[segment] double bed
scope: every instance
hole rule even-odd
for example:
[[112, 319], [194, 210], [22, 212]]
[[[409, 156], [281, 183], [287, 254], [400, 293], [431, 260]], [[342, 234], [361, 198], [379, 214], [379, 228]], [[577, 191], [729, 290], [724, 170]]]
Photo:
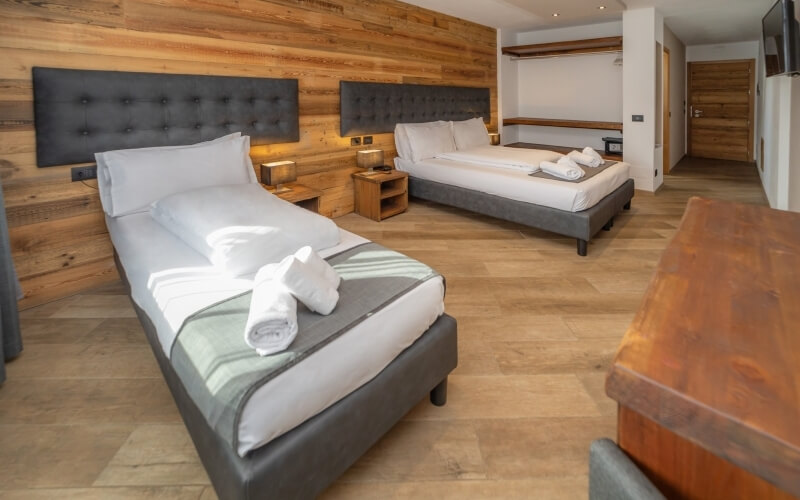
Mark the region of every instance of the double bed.
[[[456, 322], [443, 312], [444, 279], [426, 266], [336, 227], [331, 221], [268, 194], [257, 182], [249, 156], [250, 144], [297, 141], [297, 81], [292, 80], [130, 73], [34, 68], [35, 118], [40, 166], [92, 161], [97, 154], [99, 191], [118, 266], [155, 356], [219, 498], [313, 498], [338, 477], [427, 394], [436, 405], [446, 404], [446, 379], [457, 363]], [[257, 267], [280, 259], [282, 245], [293, 250], [306, 239], [337, 270], [342, 279], [338, 306], [324, 321], [346, 324], [310, 348], [261, 357], [244, 343], [242, 326], [246, 316]], [[191, 216], [219, 190], [234, 194], [206, 208], [227, 217], [236, 231], [220, 240], [226, 252], [256, 241], [255, 251], [233, 253], [241, 264], [242, 254], [254, 261], [234, 272], [205, 254], [202, 246], [220, 238], [217, 233], [188, 238], [175, 218], [171, 225], [161, 210], [168, 200], [187, 196], [197, 207], [183, 211]], [[425, 276], [399, 293], [387, 292], [379, 305], [360, 310], [356, 291], [372, 282], [387, 286], [406, 276], [396, 268], [424, 268]], [[231, 327], [196, 333], [190, 328], [209, 317]], [[264, 237], [252, 220], [272, 220], [279, 230]], [[315, 313], [298, 307], [300, 326], [322, 321]], [[223, 337], [236, 351], [215, 351], [214, 341]], [[258, 371], [274, 358], [278, 367], [266, 376]], [[267, 209], [251, 209], [253, 198]], [[231, 387], [244, 391], [233, 400]], [[295, 343], [303, 344], [302, 328]]]
[[[621, 210], [630, 209], [634, 191], [633, 180], [629, 178], [629, 164], [621, 162], [615, 163], [600, 173], [579, 183], [554, 179], [531, 177], [528, 172], [438, 158], [431, 158], [416, 162], [397, 157], [395, 161], [396, 169], [409, 173], [409, 195], [568, 236], [576, 239], [578, 255], [587, 256], [589, 240], [602, 229], [610, 230], [614, 218]], [[534, 154], [539, 153], [549, 154], [554, 161], [561, 154], [540, 150], [527, 150]], [[498, 150], [504, 146], [489, 146]]]
[[[580, 182], [532, 177], [525, 171], [498, 166], [497, 161], [479, 161], [494, 157], [529, 155], [532, 163], [557, 160], [562, 154], [548, 151], [489, 146], [483, 123], [490, 119], [489, 89], [342, 81], [340, 87], [341, 136], [394, 131], [398, 156], [395, 160], [395, 168], [409, 173], [409, 195], [424, 199], [575, 238], [579, 256], [587, 255], [589, 242], [600, 230], [611, 228], [615, 216], [623, 209], [630, 209], [634, 191], [634, 182], [629, 177], [629, 164], [619, 162]], [[481, 140], [488, 145], [471, 161], [442, 157], [439, 152], [471, 152], [471, 144], [459, 144], [457, 133], [453, 149], [443, 147], [431, 139], [429, 131], [448, 122], [451, 127], [468, 123], [479, 117], [484, 130]], [[411, 129], [426, 131], [413, 136]], [[486, 148], [495, 149], [495, 153], [487, 153]], [[418, 154], [415, 149], [425, 150]]]

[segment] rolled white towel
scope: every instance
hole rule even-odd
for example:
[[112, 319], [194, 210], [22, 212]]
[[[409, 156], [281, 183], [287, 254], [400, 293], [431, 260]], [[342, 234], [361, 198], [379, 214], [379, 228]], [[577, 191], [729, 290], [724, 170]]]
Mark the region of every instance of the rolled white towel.
[[586, 166], [594, 168], [599, 166], [603, 163], [602, 159], [597, 159], [589, 155], [583, 153], [576, 150], [574, 150], [567, 154], [573, 161]]
[[305, 264], [314, 272], [322, 276], [334, 289], [338, 289], [341, 279], [339, 275], [333, 267], [325, 260], [310, 246], [305, 246], [300, 249], [294, 254], [299, 260]]
[[294, 255], [290, 255], [282, 260], [274, 270], [273, 279], [284, 285], [293, 296], [308, 307], [311, 311], [326, 315], [330, 314], [338, 303], [339, 293], [323, 276], [315, 272], [306, 264], [301, 261]]
[[543, 161], [540, 165], [541, 170], [556, 177], [568, 180], [575, 180], [584, 176], [586, 174], [578, 167], [573, 167], [547, 161]]
[[264, 356], [285, 350], [294, 340], [298, 331], [297, 314], [296, 316], [297, 301], [281, 283], [257, 274], [252, 294], [250, 309], [244, 335], [245, 343], [256, 350], [259, 355]]
[[557, 164], [568, 167], [572, 168], [576, 168], [578, 169], [580, 168], [576, 162], [567, 156], [562, 156], [557, 162]]
[[604, 159], [602, 157], [596, 150], [591, 147], [586, 146], [582, 151], [583, 154], [590, 156], [601, 162], [601, 164], [604, 163]]

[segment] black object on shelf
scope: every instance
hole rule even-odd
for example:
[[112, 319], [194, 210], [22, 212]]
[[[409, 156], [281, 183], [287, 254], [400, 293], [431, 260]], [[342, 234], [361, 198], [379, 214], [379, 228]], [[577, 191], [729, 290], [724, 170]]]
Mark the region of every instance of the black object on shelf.
[[623, 154], [623, 139], [620, 137], [605, 137], [601, 139], [605, 142], [605, 154]]

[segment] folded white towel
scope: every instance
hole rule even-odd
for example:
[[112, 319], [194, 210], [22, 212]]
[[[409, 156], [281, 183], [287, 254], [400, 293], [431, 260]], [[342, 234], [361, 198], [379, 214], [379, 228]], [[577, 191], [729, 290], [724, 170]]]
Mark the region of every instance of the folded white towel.
[[310, 270], [322, 276], [334, 289], [338, 289], [341, 280], [339, 275], [334, 268], [315, 251], [309, 246], [305, 246], [298, 250], [294, 255], [302, 262], [308, 266]]
[[274, 280], [268, 279], [273, 271], [269, 270], [265, 274], [257, 273], [252, 294], [250, 309], [244, 336], [245, 341], [250, 347], [254, 348], [259, 355], [264, 356], [285, 350], [294, 340], [298, 331], [297, 317], [296, 313], [297, 301], [282, 284]]
[[584, 176], [585, 174], [582, 169], [561, 164], [546, 161], [542, 161], [540, 165], [542, 171], [559, 178], [570, 180], [575, 180]]
[[567, 154], [573, 161], [586, 166], [594, 168], [599, 166], [603, 163], [602, 159], [598, 159], [591, 156], [575, 150], [574, 150]]
[[602, 157], [596, 150], [588, 146], [583, 149], [582, 153], [586, 155], [590, 156], [598, 160], [602, 163], [604, 163], [604, 159]]
[[294, 255], [290, 255], [282, 260], [275, 268], [265, 267], [269, 268], [266, 272], [273, 272], [273, 280], [282, 284], [298, 300], [307, 306], [311, 311], [326, 315], [331, 313], [338, 302], [339, 294], [335, 288], [321, 275], [313, 271], [310, 266], [302, 262]]
[[580, 168], [576, 162], [567, 156], [562, 156], [556, 163], [560, 165], [572, 168], [575, 168], [579, 169]]

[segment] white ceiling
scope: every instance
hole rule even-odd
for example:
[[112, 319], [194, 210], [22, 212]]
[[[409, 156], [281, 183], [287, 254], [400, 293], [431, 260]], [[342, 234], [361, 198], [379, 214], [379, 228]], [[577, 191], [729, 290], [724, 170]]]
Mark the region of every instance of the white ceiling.
[[[405, 2], [485, 25], [501, 29], [521, 31], [579, 25], [620, 20], [623, 10], [645, 7], [654, 7], [663, 14], [667, 26], [687, 45], [736, 42], [760, 38], [761, 18], [776, 0], [403, 0]], [[604, 10], [597, 9], [601, 5], [606, 6]], [[559, 13], [557, 18], [552, 13]]]

